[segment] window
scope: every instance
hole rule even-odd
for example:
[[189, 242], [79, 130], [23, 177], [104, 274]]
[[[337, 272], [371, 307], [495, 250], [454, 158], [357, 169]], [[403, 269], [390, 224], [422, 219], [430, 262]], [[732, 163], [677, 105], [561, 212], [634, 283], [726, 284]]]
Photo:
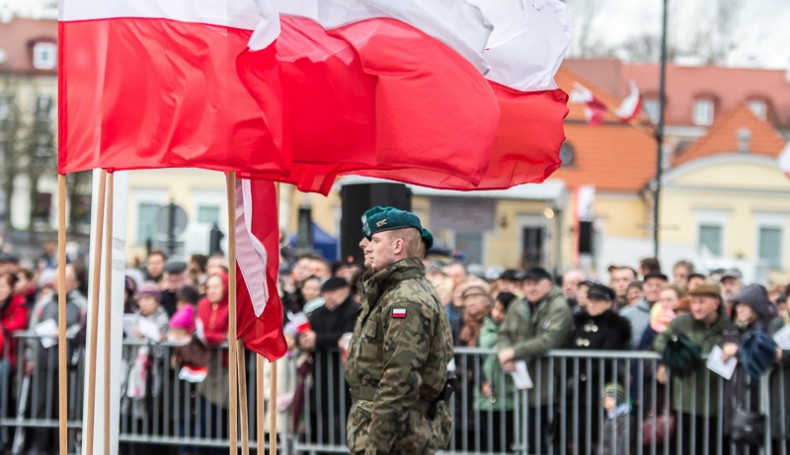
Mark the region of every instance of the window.
[[751, 100], [747, 103], [750, 109], [754, 115], [763, 120], [767, 120], [767, 106], [765, 101], [759, 100]]
[[713, 123], [714, 115], [714, 102], [710, 99], [698, 99], [694, 101], [693, 108], [692, 120], [694, 124], [702, 126], [708, 126]]
[[768, 227], [764, 226], [759, 228], [758, 233], [758, 256], [759, 262], [773, 269], [782, 269], [782, 264], [781, 258], [782, 250], [782, 229], [779, 227]]
[[149, 239], [153, 241], [156, 240], [157, 234], [157, 217], [159, 210], [163, 207], [162, 204], [147, 202], [141, 202], [138, 206], [137, 235], [137, 244], [145, 244]]
[[575, 150], [571, 144], [566, 141], [562, 145], [559, 154], [561, 161], [562, 167], [573, 167], [575, 164]]
[[217, 206], [200, 205], [202, 206], [198, 206], [197, 218], [197, 222], [211, 226], [215, 224], [219, 225], [220, 213], [220, 208]]
[[644, 102], [643, 108], [650, 120], [654, 123], [658, 123], [660, 114], [660, 105], [658, 99], [645, 99]]
[[47, 42], [38, 42], [33, 47], [33, 67], [42, 70], [51, 70], [57, 68], [57, 46], [55, 43]]
[[715, 257], [722, 257], [722, 226], [714, 224], [700, 224], [698, 234], [698, 243], [697, 248], [703, 252], [711, 255]]
[[756, 261], [760, 266], [767, 267], [774, 270], [784, 270], [786, 253], [784, 234], [787, 229], [788, 214], [779, 212], [755, 212], [756, 255]]

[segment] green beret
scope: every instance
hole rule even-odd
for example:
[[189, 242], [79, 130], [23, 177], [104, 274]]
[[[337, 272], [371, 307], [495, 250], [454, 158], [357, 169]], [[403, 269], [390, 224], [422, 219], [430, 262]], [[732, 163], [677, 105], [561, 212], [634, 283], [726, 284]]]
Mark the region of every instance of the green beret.
[[418, 217], [410, 212], [397, 209], [390, 207], [385, 208], [375, 207], [366, 212], [363, 216], [363, 233], [369, 240], [375, 233], [390, 230], [405, 228], [415, 228], [424, 236], [425, 232]]
[[426, 251], [431, 248], [434, 242], [434, 240], [432, 234], [426, 228], [422, 228], [421, 239], [425, 242], [426, 246]]

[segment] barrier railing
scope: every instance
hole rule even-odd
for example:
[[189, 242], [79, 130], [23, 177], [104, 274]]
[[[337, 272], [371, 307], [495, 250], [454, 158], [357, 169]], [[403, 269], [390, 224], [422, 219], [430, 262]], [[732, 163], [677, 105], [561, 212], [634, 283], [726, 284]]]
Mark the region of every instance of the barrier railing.
[[[508, 374], [501, 370], [492, 349], [455, 348], [457, 386], [450, 403], [453, 416], [453, 433], [449, 447], [443, 453], [480, 453], [623, 454], [649, 455], [666, 454], [788, 454], [788, 430], [785, 390], [790, 389], [790, 376], [779, 366], [758, 381], [734, 386], [704, 367], [688, 378], [675, 377], [660, 367], [659, 357], [653, 352], [575, 351], [559, 350], [525, 364], [533, 386], [520, 391], [514, 388]], [[208, 377], [198, 384], [179, 379], [179, 371], [170, 365], [175, 345], [164, 343], [158, 345], [124, 340], [122, 365], [120, 441], [124, 445], [173, 445], [203, 447], [227, 447], [227, 352], [225, 347], [211, 352]], [[346, 416], [351, 404], [338, 351], [286, 356], [278, 366], [278, 446], [281, 453], [346, 453]], [[0, 413], [1, 440], [19, 454], [27, 438], [53, 438], [57, 429], [57, 345], [45, 349], [39, 337], [27, 332], [17, 334], [17, 365], [5, 375], [0, 367]], [[68, 408], [71, 445], [79, 446], [83, 398], [84, 350], [70, 344]], [[736, 408], [748, 408], [765, 416], [765, 430], [756, 446], [736, 446], [729, 430]], [[256, 401], [263, 398], [268, 411], [268, 372], [263, 396], [257, 395], [254, 356], [249, 356], [246, 366], [251, 447], [256, 448]], [[607, 410], [604, 389], [621, 400]]]

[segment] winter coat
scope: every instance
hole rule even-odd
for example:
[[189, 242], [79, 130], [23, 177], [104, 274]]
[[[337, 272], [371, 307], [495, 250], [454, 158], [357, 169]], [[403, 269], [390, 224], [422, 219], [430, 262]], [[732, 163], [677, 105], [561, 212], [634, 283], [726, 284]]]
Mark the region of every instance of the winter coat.
[[[556, 385], [560, 383], [556, 370], [551, 368], [549, 360], [543, 356], [550, 350], [566, 347], [572, 324], [572, 314], [559, 288], [555, 287], [542, 299], [533, 305], [524, 298], [510, 304], [505, 319], [500, 328], [496, 349], [500, 351], [506, 348], [514, 348], [516, 361], [523, 360], [527, 361], [527, 369], [535, 383], [544, 385], [528, 395], [529, 407], [548, 405], [550, 396], [557, 397], [557, 390], [551, 390], [550, 384]], [[506, 381], [509, 395], [515, 392], [511, 376], [507, 374]]]
[[[700, 360], [694, 372], [684, 378], [673, 374], [673, 409], [698, 416], [711, 417], [717, 416], [720, 408], [719, 398], [720, 394], [720, 377], [707, 369], [704, 361]], [[703, 355], [709, 354], [713, 347], [720, 343], [725, 329], [729, 324], [729, 319], [720, 305], [717, 318], [710, 327], [694, 319], [690, 313], [681, 314], [671, 321], [666, 330], [657, 337], [653, 348], [660, 354], [663, 350], [672, 336], [681, 333], [685, 335], [694, 343], [699, 346]], [[706, 410], [706, 400], [709, 404]]]
[[[725, 431], [730, 431], [732, 427], [732, 419], [737, 407], [757, 412], [760, 408], [760, 380], [751, 378], [739, 363], [736, 367], [733, 377], [724, 383], [724, 401], [722, 405]], [[760, 317], [745, 327], [739, 327], [732, 321], [724, 331], [721, 344], [734, 343], [740, 347], [743, 341], [756, 330], [761, 330], [768, 333], [768, 326], [772, 321]]]
[[629, 412], [627, 403], [618, 406], [613, 415], [607, 415], [604, 421], [603, 433], [603, 437], [598, 448], [598, 455], [625, 455], [637, 453], [636, 446], [638, 438], [634, 433], [634, 429], [638, 428], [636, 420]]
[[[484, 396], [479, 389], [475, 391], [475, 409], [484, 411], [491, 410], [512, 410], [514, 399], [512, 392], [512, 388], [506, 388], [505, 374], [498, 361], [496, 354], [483, 355], [480, 360], [482, 367], [481, 387], [483, 381], [487, 383], [491, 391], [491, 396]], [[479, 348], [491, 348], [495, 347], [498, 337], [499, 325], [491, 317], [487, 317], [482, 326], [479, 337], [478, 344]]]
[[202, 325], [207, 348], [211, 351], [208, 366], [208, 374], [204, 381], [198, 384], [198, 393], [211, 403], [225, 409], [229, 402], [228, 379], [228, 358], [227, 351], [218, 347], [227, 341], [227, 335], [229, 324], [229, 309], [227, 297], [227, 277], [223, 276], [226, 285], [225, 297], [219, 302], [212, 302], [204, 297], [198, 304], [197, 317]]
[[643, 336], [650, 323], [650, 314], [651, 306], [643, 297], [638, 302], [636, 306], [627, 306], [621, 309], [619, 314], [630, 322], [631, 328], [631, 338], [629, 344], [629, 349], [634, 350], [638, 349]]
[[28, 306], [24, 295], [17, 294], [9, 297], [0, 307], [0, 323], [6, 343], [0, 349], [0, 355], [10, 363], [12, 369], [16, 369], [16, 346], [15, 339], [10, 335], [14, 332], [24, 330], [28, 327]]
[[[771, 435], [773, 439], [779, 439], [790, 440], [790, 350], [782, 350], [782, 358], [769, 373], [769, 393], [771, 398], [769, 406], [771, 426]], [[768, 333], [772, 336], [784, 327], [784, 321], [780, 318], [775, 318], [769, 324], [768, 329]]]

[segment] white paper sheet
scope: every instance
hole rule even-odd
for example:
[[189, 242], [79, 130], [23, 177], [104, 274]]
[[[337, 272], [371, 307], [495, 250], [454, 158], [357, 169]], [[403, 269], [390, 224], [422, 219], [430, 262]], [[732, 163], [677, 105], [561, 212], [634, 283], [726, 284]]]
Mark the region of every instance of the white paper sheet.
[[522, 360], [515, 363], [515, 370], [511, 374], [515, 385], [518, 390], [524, 390], [533, 388], [533, 383], [527, 369], [526, 362]]
[[57, 344], [58, 342], [57, 336], [58, 332], [57, 322], [52, 319], [48, 319], [37, 324], [34, 328], [34, 332], [41, 337], [40, 340], [42, 347], [49, 348]]
[[738, 362], [735, 355], [726, 362], [722, 361], [723, 350], [718, 346], [714, 346], [710, 353], [706, 364], [709, 369], [728, 380], [731, 379]]
[[790, 325], [786, 325], [774, 334], [773, 339], [782, 350], [790, 350]]

